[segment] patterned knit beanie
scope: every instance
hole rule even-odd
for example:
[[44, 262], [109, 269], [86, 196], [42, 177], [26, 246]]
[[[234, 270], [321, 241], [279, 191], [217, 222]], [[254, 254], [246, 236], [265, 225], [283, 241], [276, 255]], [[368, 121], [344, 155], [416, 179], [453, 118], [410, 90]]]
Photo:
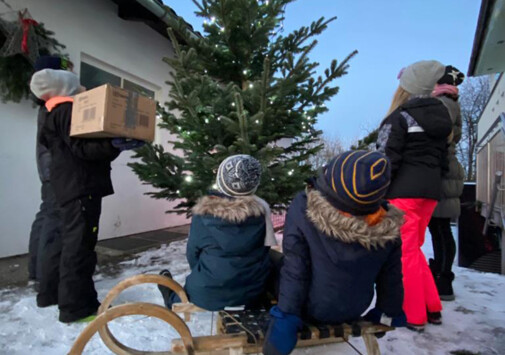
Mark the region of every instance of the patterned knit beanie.
[[413, 95], [430, 95], [436, 83], [444, 74], [445, 70], [445, 66], [439, 62], [434, 60], [428, 61], [421, 61], [414, 63], [400, 71], [400, 85], [404, 90]]
[[390, 163], [386, 156], [376, 151], [371, 152], [363, 151], [348, 151], [330, 160], [317, 179], [316, 187], [334, 207], [344, 212], [360, 216], [375, 213], [380, 207], [390, 182]]
[[229, 196], [245, 196], [254, 194], [259, 186], [261, 175], [261, 165], [256, 159], [248, 155], [235, 155], [227, 158], [221, 163], [218, 169], [216, 181], [219, 191]]

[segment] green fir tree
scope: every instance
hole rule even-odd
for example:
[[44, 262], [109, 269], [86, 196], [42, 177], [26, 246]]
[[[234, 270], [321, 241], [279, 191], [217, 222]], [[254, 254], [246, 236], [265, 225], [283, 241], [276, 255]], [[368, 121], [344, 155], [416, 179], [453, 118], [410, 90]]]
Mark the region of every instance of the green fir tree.
[[170, 99], [165, 110], [159, 110], [162, 118], [161, 128], [169, 130], [174, 139], [170, 142], [176, 153], [165, 151], [161, 145], [148, 145], [138, 151], [136, 156], [140, 162], [130, 164], [140, 179], [158, 189], [148, 194], [156, 198], [182, 201], [172, 212], [187, 213], [192, 205], [214, 185], [214, 176], [221, 161], [228, 156], [236, 154], [249, 154], [257, 158], [263, 166], [262, 182], [257, 193], [274, 207], [285, 206], [314, 172], [306, 160], [322, 147], [316, 144], [321, 133], [315, 127], [319, 114], [328, 111], [324, 103], [339, 92], [334, 80], [346, 74], [349, 59], [355, 55], [356, 51], [339, 63], [335, 59], [321, 75], [315, 74], [319, 64], [310, 60], [308, 56], [317, 43], [315, 37], [323, 32], [335, 18], [318, 20], [287, 35], [282, 33], [285, 6], [294, 0], [193, 0], [198, 8], [197, 14], [204, 19], [204, 36], [190, 32], [185, 21], [174, 22], [168, 32], [175, 49], [175, 57], [164, 59], [172, 68]]

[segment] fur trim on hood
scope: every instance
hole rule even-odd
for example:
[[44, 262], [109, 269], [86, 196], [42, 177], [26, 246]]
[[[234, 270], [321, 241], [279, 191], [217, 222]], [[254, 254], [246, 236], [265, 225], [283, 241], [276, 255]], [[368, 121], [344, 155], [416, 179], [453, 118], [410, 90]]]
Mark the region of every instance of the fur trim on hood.
[[262, 204], [257, 201], [256, 197], [253, 195], [251, 196], [247, 196], [230, 198], [215, 196], [205, 196], [199, 199], [197, 203], [192, 210], [193, 214], [202, 215], [211, 215], [215, 217], [223, 219], [231, 223], [239, 223], [243, 222], [250, 217], [257, 217], [265, 215], [266, 211]]
[[315, 190], [307, 190], [307, 215], [309, 219], [315, 226], [319, 230], [329, 237], [337, 239], [345, 243], [359, 243], [364, 247], [368, 249], [382, 247], [388, 242], [396, 240], [400, 237], [400, 229], [403, 224], [403, 212], [397, 208], [390, 204], [386, 215], [381, 222], [373, 226], [369, 226], [365, 221], [364, 216], [355, 216], [347, 217], [340, 212], [327, 201], [319, 191]]

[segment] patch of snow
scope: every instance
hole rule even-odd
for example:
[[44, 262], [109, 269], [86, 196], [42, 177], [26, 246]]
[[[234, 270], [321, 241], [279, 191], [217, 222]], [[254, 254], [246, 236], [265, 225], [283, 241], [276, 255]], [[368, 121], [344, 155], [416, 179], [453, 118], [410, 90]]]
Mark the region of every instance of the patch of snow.
[[[456, 300], [452, 302], [444, 302], [443, 322], [441, 326], [428, 325], [424, 334], [417, 334], [405, 329], [397, 329], [378, 340], [383, 354], [448, 354], [456, 350], [465, 350], [483, 354], [505, 354], [505, 303], [502, 298], [505, 293], [505, 276], [483, 273], [455, 266], [456, 279], [454, 285]], [[27, 287], [0, 289], [0, 354], [18, 355], [25, 354], [66, 354], [86, 324], [74, 324], [68, 325], [58, 322], [58, 311], [56, 306], [42, 309], [37, 308], [34, 291]], [[185, 255], [186, 241], [179, 241], [137, 255], [131, 260], [120, 263], [120, 274], [108, 277], [104, 269], [98, 269], [95, 279], [99, 299], [103, 299], [109, 290], [122, 279], [141, 273], [157, 273], [165, 267], [172, 272], [176, 281], [183, 284], [189, 270]], [[112, 333], [128, 346], [143, 350], [160, 351], [169, 350], [173, 339], [179, 337], [175, 330], [160, 320], [138, 316], [130, 316], [113, 321], [110, 326]], [[162, 298], [155, 285], [140, 285], [124, 291], [114, 304], [138, 301], [162, 304]], [[294, 354], [357, 354], [348, 344], [343, 343], [295, 350]], [[211, 334], [212, 313], [195, 313], [188, 325], [194, 336]], [[84, 350], [86, 354], [111, 354], [96, 334]], [[362, 353], [366, 352], [362, 338], [353, 338], [349, 341]], [[432, 256], [430, 236], [428, 232], [423, 249], [427, 257]]]

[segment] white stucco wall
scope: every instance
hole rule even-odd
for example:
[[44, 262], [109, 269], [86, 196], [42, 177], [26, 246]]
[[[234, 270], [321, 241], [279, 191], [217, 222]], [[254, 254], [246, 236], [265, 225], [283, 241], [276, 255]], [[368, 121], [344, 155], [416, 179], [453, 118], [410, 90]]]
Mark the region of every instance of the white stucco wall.
[[[78, 74], [82, 57], [90, 64], [99, 64], [102, 68], [155, 91], [157, 101], [164, 102], [168, 97], [168, 88], [164, 81], [169, 80], [169, 66], [161, 61], [163, 57], [172, 55], [173, 50], [169, 41], [143, 23], [122, 20], [117, 15], [117, 6], [110, 0], [18, 0], [9, 2], [16, 9], [28, 8], [34, 19], [45, 24], [46, 28], [55, 32], [58, 40], [67, 46], [66, 50], [74, 64]], [[40, 183], [37, 176], [35, 158], [36, 111], [29, 101], [18, 104], [0, 104], [0, 257], [26, 253], [31, 225], [40, 203]], [[187, 223], [184, 217], [164, 213], [175, 204], [149, 198], [143, 194], [152, 188], [143, 185], [127, 166], [130, 153], [123, 153], [113, 164], [112, 177], [116, 194], [104, 199], [99, 238], [103, 239], [133, 234]], [[164, 142], [168, 139], [166, 132], [157, 131], [156, 142]], [[0, 2], [0, 11], [6, 11], [3, 6]]]

